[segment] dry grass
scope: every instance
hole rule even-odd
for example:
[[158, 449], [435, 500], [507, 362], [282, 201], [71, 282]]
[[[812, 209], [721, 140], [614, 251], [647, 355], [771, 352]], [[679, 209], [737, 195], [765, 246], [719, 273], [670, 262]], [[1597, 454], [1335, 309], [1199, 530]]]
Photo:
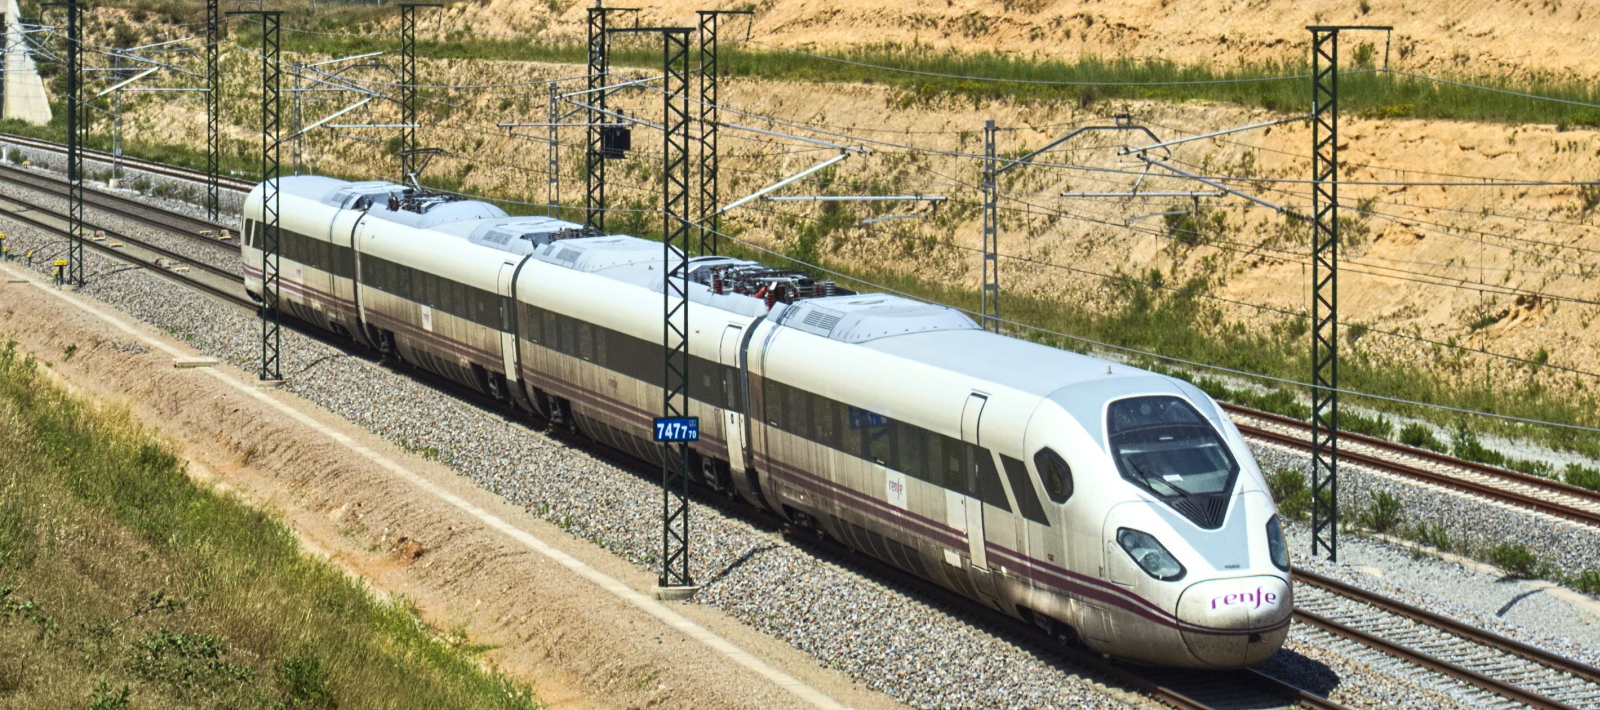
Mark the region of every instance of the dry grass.
[[124, 409], [96, 407], [66, 394], [9, 344], [0, 348], [0, 708], [92, 707], [97, 708], [349, 708], [539, 708], [525, 688], [483, 666], [477, 657], [484, 649], [429, 627], [405, 604], [381, 601], [327, 563], [302, 555], [291, 532], [275, 519], [236, 500], [193, 484], [167, 446], [139, 426]]

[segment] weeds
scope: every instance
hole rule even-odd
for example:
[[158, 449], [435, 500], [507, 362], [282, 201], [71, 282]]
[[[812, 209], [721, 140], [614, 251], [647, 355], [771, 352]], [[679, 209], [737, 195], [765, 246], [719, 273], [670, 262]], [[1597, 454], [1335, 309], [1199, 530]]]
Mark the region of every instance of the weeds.
[[1600, 595], [1600, 570], [1586, 570], [1571, 577], [1568, 583], [1576, 590], [1586, 594], [1595, 595]]
[[1438, 439], [1434, 434], [1432, 429], [1424, 424], [1413, 422], [1406, 425], [1400, 430], [1398, 439], [1399, 443], [1418, 448], [1430, 450], [1441, 453], [1447, 453], [1449, 449], [1448, 445]]
[[1409, 535], [1412, 540], [1420, 544], [1437, 549], [1448, 551], [1454, 549], [1454, 542], [1440, 525], [1435, 523], [1419, 522]]
[[91, 702], [87, 707], [88, 710], [126, 710], [129, 706], [130, 686], [126, 684], [122, 685], [119, 690], [113, 690], [111, 684], [102, 680], [97, 682], [94, 696]]
[[276, 679], [283, 691], [284, 697], [279, 706], [287, 710], [336, 710], [337, 703], [328, 686], [327, 670], [321, 657], [309, 648], [305, 648], [298, 655], [280, 662], [276, 668]]
[[1358, 524], [1362, 527], [1380, 534], [1387, 533], [1396, 528], [1402, 520], [1403, 516], [1401, 503], [1397, 497], [1386, 491], [1378, 491], [1371, 494], [1372, 500], [1367, 509], [1358, 515]]
[[1522, 578], [1532, 578], [1537, 577], [1541, 566], [1540, 561], [1536, 555], [1524, 546], [1507, 543], [1500, 543], [1490, 550], [1489, 557], [1490, 562], [1503, 569], [1513, 577]]
[[1270, 492], [1277, 503], [1279, 512], [1286, 517], [1295, 520], [1303, 520], [1309, 516], [1312, 502], [1311, 491], [1306, 486], [1304, 474], [1297, 470], [1284, 468], [1267, 474], [1266, 478]]
[[1382, 415], [1367, 416], [1352, 410], [1347, 410], [1339, 412], [1339, 428], [1344, 431], [1352, 432], [1383, 439], [1389, 439], [1393, 435], [1394, 427], [1392, 421]]
[[[322, 560], [301, 554], [292, 532], [268, 515], [191, 481], [170, 449], [138, 426], [126, 410], [94, 408], [53, 385], [34, 361], [0, 344], [0, 451], [0, 526], [0, 647], [6, 656], [28, 658], [28, 684], [12, 685], [9, 666], [0, 669], [6, 703], [19, 707], [59, 706], [59, 697], [78, 697], [78, 707], [124, 710], [131, 702], [152, 710], [175, 708], [266, 707], [326, 710], [338, 706], [487, 708], [529, 710], [540, 706], [527, 689], [484, 667], [463, 638], [454, 647], [436, 642], [437, 633], [408, 606], [375, 598], [359, 583]], [[127, 600], [126, 589], [159, 589]], [[86, 694], [85, 678], [99, 683]]]
[[1563, 479], [1567, 484], [1600, 491], [1600, 470], [1580, 465], [1572, 462], [1566, 468], [1563, 475]]

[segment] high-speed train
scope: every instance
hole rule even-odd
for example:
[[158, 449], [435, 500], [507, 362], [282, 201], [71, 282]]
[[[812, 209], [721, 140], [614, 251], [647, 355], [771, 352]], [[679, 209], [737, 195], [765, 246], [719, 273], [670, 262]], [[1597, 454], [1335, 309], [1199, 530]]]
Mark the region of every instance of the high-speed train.
[[[1283, 645], [1292, 610], [1288, 557], [1273, 501], [1245, 440], [1211, 398], [1185, 381], [984, 331], [957, 310], [882, 294], [849, 293], [801, 273], [723, 257], [690, 259], [690, 413], [701, 420], [701, 438], [692, 445], [698, 481], [909, 572], [1110, 655], [1175, 666], [1234, 669], [1264, 661]], [[658, 458], [651, 427], [663, 396], [663, 247], [658, 241], [595, 233], [550, 217], [512, 216], [489, 204], [434, 195], [393, 184], [301, 176], [280, 180], [281, 306], [285, 312], [642, 457]], [[262, 190], [258, 185], [245, 202], [243, 258], [250, 294], [261, 294]]]

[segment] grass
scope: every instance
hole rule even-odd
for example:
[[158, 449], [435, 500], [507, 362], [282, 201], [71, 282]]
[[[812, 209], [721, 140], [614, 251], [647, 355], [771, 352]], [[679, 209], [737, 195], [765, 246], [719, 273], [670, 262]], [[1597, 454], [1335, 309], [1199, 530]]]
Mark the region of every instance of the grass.
[[36, 364], [8, 344], [0, 348], [0, 650], [0, 694], [8, 707], [175, 708], [470, 708], [531, 710], [541, 706], [524, 687], [482, 665], [475, 649], [425, 623], [406, 603], [376, 600], [361, 584], [325, 562], [303, 555], [291, 530], [265, 513], [190, 481], [170, 447], [136, 424], [126, 410], [92, 406], [50, 383]]
[[[1290, 112], [1306, 110], [1310, 68], [1302, 63], [1243, 63], [1229, 67], [1200, 64], [1182, 65], [1160, 60], [1087, 57], [1072, 61], [1023, 57], [995, 52], [958, 53], [924, 47], [879, 46], [827, 52], [833, 59], [777, 50], [743, 48], [730, 42], [719, 48], [719, 66], [724, 76], [787, 81], [882, 84], [904, 90], [903, 104], [953, 95], [974, 101], [1074, 102], [1084, 106], [1111, 100], [1211, 101]], [[1421, 118], [1600, 127], [1600, 109], [1537, 100], [1377, 72], [1374, 58], [1348, 57], [1339, 83], [1342, 110], [1373, 118]], [[333, 9], [326, 5], [313, 12], [308, 8], [288, 9], [283, 25], [335, 34], [284, 33], [284, 50], [343, 56], [393, 49], [397, 38], [367, 30], [390, 15], [370, 6]], [[458, 30], [439, 38], [418, 39], [417, 55], [440, 59], [480, 59], [582, 64], [587, 54], [582, 39], [541, 39], [536, 41], [471, 35]], [[1448, 79], [1586, 103], [1600, 104], [1600, 90], [1585, 82], [1538, 79], [1511, 81], [1491, 76], [1453, 75]], [[614, 41], [609, 57], [614, 66], [658, 70], [661, 62], [659, 43], [625, 39]], [[246, 45], [260, 36], [252, 25], [235, 32], [235, 40]]]

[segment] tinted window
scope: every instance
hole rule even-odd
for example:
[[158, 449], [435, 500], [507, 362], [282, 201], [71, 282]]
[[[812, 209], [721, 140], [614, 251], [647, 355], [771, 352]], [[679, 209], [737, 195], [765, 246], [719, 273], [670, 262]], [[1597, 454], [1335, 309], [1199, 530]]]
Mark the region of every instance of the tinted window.
[[1035, 468], [1039, 474], [1047, 494], [1055, 503], [1065, 503], [1073, 494], [1073, 482], [1070, 468], [1061, 456], [1049, 448], [1043, 448], [1034, 455]]
[[984, 448], [972, 446], [969, 449], [974, 462], [976, 482], [976, 491], [969, 489], [969, 495], [979, 496], [984, 503], [1009, 512], [1011, 509], [995, 466], [992, 452]]
[[1047, 526], [1049, 522], [1035, 491], [1025, 463], [1020, 460], [1001, 454], [1001, 461], [1013, 494], [1017, 500], [1019, 511], [1026, 519]]
[[1227, 493], [1231, 491], [1239, 468], [1231, 452], [1213, 427], [1187, 402], [1174, 396], [1153, 396], [1120, 400], [1110, 404], [1108, 422], [1113, 457], [1123, 477], [1164, 498]]

